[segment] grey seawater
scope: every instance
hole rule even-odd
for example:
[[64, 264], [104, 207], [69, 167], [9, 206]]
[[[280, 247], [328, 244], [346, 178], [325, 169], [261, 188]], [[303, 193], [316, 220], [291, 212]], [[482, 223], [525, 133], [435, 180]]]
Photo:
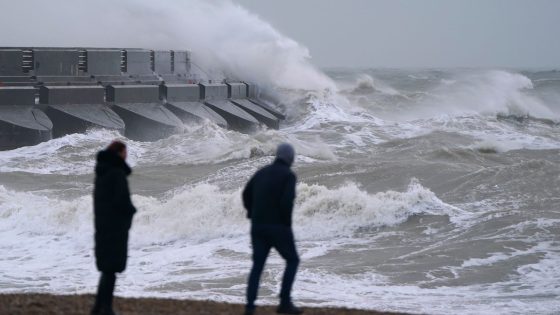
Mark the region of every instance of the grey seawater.
[[[127, 271], [119, 277], [117, 294], [128, 296], [157, 296], [243, 302], [246, 277], [250, 266], [249, 228], [240, 199], [240, 189], [257, 168], [272, 161], [275, 145], [285, 140], [294, 144], [299, 155], [295, 167], [299, 182], [293, 222], [302, 262], [293, 293], [297, 302], [306, 305], [329, 305], [430, 314], [556, 314], [560, 308], [560, 77], [559, 71], [467, 70], [330, 69], [326, 72], [337, 84], [339, 91], [276, 91], [289, 118], [279, 131], [261, 130], [248, 136], [207, 124], [186, 127], [180, 134], [152, 143], [127, 141], [134, 173], [130, 181], [138, 211], [131, 234], [130, 257]], [[0, 253], [0, 292], [36, 292], [69, 293], [94, 292], [97, 279], [92, 253], [91, 183], [95, 152], [118, 134], [105, 131], [92, 131], [84, 135], [72, 135], [33, 147], [0, 152]], [[262, 303], [275, 303], [284, 264], [274, 253], [267, 264], [260, 293]]]

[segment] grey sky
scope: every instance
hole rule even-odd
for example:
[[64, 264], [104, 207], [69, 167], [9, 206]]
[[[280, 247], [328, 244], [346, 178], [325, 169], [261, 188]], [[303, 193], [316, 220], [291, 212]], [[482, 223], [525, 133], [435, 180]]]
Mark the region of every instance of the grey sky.
[[285, 35], [294, 39], [309, 48], [315, 64], [322, 66], [374, 67], [549, 67], [560, 68], [560, 0], [369, 0], [234, 0], [272, 25]]

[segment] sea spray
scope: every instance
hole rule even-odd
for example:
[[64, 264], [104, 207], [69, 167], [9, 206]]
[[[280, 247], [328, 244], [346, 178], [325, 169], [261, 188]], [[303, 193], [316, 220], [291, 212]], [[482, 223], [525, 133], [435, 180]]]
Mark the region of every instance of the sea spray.
[[[124, 0], [76, 1], [55, 0], [48, 3], [37, 0], [10, 2], [10, 10], [0, 10], [0, 33], [4, 45], [19, 47], [59, 46], [64, 47], [131, 47], [151, 49], [190, 49], [193, 53], [193, 72], [203, 79], [220, 80], [225, 77], [255, 82], [260, 85], [313, 90], [326, 88], [337, 89], [333, 81], [309, 63], [310, 54], [307, 48], [282, 34], [269, 24], [232, 1], [205, 1], [201, 0], [173, 1]], [[12, 28], [20, 23], [21, 16], [28, 16], [26, 27]], [[30, 12], [40, 12], [29, 17]]]

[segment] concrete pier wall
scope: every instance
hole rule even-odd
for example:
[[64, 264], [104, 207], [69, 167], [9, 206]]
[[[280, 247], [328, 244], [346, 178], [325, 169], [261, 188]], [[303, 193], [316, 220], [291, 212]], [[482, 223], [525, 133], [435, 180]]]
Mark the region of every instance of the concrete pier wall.
[[192, 121], [199, 122], [203, 120], [209, 120], [225, 128], [229, 127], [227, 121], [221, 116], [201, 101], [201, 89], [199, 85], [191, 84], [166, 84], [162, 86], [162, 92], [166, 100], [165, 107], [171, 111], [186, 124]]
[[254, 129], [258, 126], [259, 122], [257, 119], [247, 112], [234, 104], [228, 100], [228, 86], [225, 84], [200, 84], [201, 88], [201, 96], [204, 100], [204, 104], [206, 105], [216, 112], [227, 121], [229, 128], [241, 131], [249, 131]]
[[160, 101], [159, 90], [159, 86], [149, 85], [125, 85], [121, 86], [107, 86], [107, 101], [117, 103], [151, 103]]
[[35, 89], [32, 87], [0, 87], [0, 150], [5, 150], [30, 145], [34, 145], [52, 139], [52, 133], [53, 123], [42, 111], [35, 107]]
[[173, 133], [183, 123], [195, 120], [209, 120], [221, 126], [243, 131], [250, 131], [261, 123], [276, 129], [282, 114], [260, 102], [255, 85], [240, 83], [199, 83], [191, 72], [191, 53], [184, 50], [155, 50], [131, 48], [45, 47], [0, 47], [0, 148], [17, 147], [16, 142], [25, 145], [33, 144], [70, 133], [83, 132], [91, 128], [106, 128], [119, 130], [131, 138], [141, 140], [155, 140]]
[[0, 76], [23, 76], [27, 75], [23, 72], [22, 64], [23, 66], [23, 52], [19, 49], [0, 49]]
[[170, 111], [164, 107], [160, 100], [159, 91], [159, 87], [151, 85], [126, 85], [122, 86], [111, 86], [107, 87], [107, 101], [112, 104], [112, 108], [124, 121], [126, 125], [125, 134], [128, 138], [136, 140], [149, 141], [161, 139], [173, 134], [182, 124], [181, 120]]
[[0, 86], [31, 86], [35, 85], [35, 81], [27, 71], [32, 65], [32, 59], [24, 57], [24, 52], [20, 49], [0, 49]]
[[53, 131], [53, 137], [59, 137], [68, 134], [84, 132], [92, 128], [101, 128], [117, 130], [124, 133], [125, 127], [125, 123], [120, 117], [105, 104], [105, 89], [101, 86], [44, 86], [40, 88], [40, 103], [47, 106], [45, 112], [54, 124]]
[[251, 102], [266, 110], [272, 114], [277, 118], [280, 120], [285, 120], [286, 116], [282, 113], [279, 111], [258, 98], [258, 86], [252, 83], [245, 83], [247, 87], [246, 93], [249, 100]]
[[66, 49], [62, 50], [58, 49], [33, 49], [34, 58], [34, 74], [37, 76], [77, 76], [82, 75], [79, 68], [80, 58], [80, 52], [76, 49]]
[[264, 124], [269, 128], [278, 129], [279, 127], [279, 119], [269, 112], [261, 107], [253, 103], [247, 99], [247, 85], [243, 83], [227, 83], [228, 90], [228, 94], [232, 103], [236, 105], [254, 117], [260, 122]]
[[35, 88], [31, 87], [0, 87], [0, 105], [27, 105], [31, 106], [35, 105]]
[[105, 50], [89, 49], [91, 50], [86, 50], [87, 62], [86, 72], [90, 75], [95, 76], [99, 75], [112, 76], [120, 76], [121, 74], [122, 50], [112, 49]]

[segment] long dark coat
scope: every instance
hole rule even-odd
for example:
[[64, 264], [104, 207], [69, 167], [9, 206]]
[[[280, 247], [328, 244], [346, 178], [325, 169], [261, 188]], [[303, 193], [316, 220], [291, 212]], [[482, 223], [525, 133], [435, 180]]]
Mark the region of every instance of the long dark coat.
[[131, 169], [122, 158], [115, 153], [106, 150], [98, 152], [97, 159], [97, 164], [95, 168], [94, 205], [95, 237], [95, 250], [96, 262], [98, 270], [104, 272], [121, 272], [125, 270], [127, 258], [128, 236], [128, 232], [131, 226], [133, 216], [136, 210], [131, 201], [127, 180], [127, 176], [131, 174]]

